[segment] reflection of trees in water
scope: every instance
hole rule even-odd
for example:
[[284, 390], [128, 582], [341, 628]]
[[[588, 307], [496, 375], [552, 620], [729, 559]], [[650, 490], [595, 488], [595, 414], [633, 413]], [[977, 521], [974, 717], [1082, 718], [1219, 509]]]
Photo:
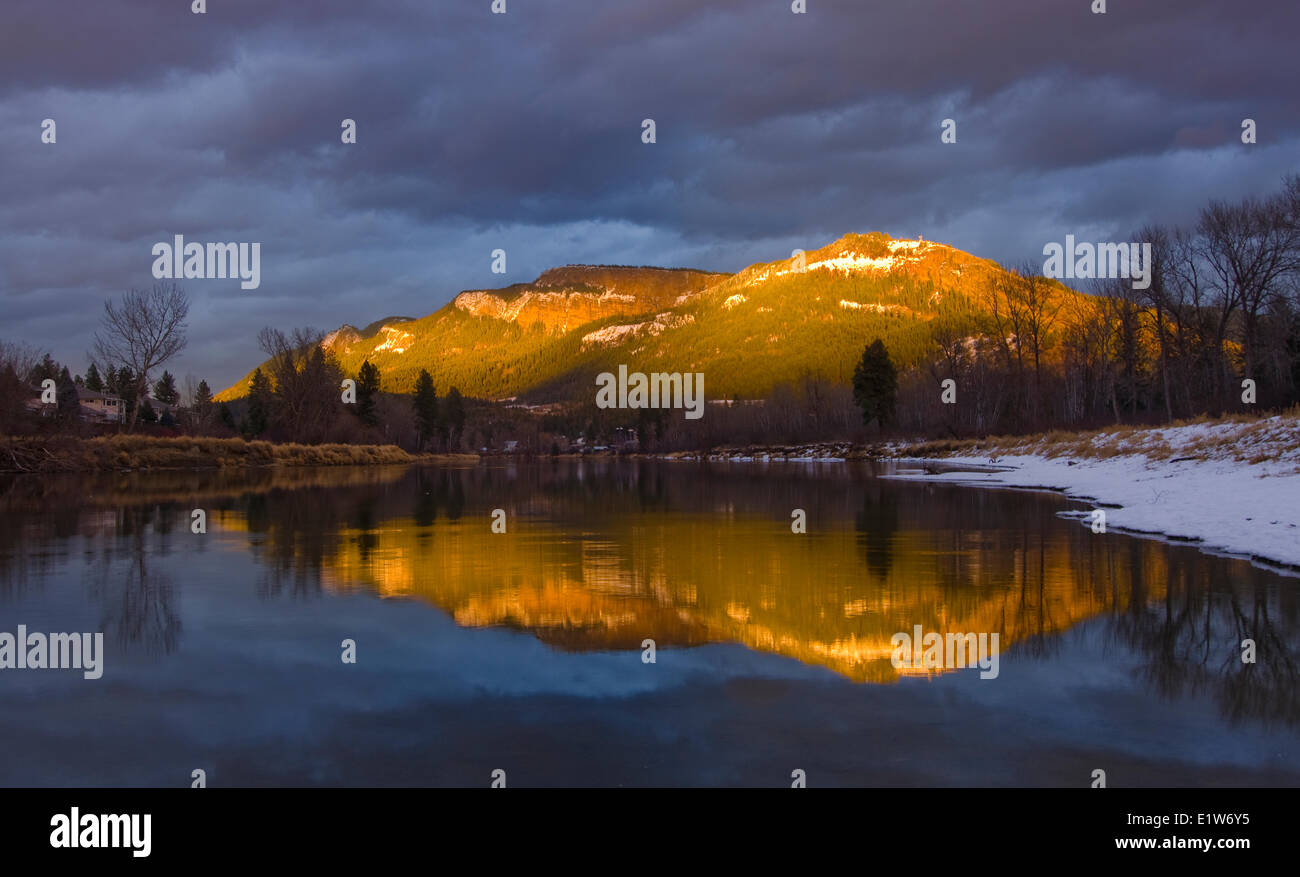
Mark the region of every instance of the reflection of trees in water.
[[[543, 514], [558, 528], [580, 535], [612, 528], [601, 544], [620, 545], [618, 531], [632, 510], [768, 516], [784, 530], [790, 508], [805, 508], [823, 538], [836, 520], [850, 520], [865, 575], [845, 593], [808, 594], [781, 603], [762, 621], [792, 637], [871, 636], [874, 627], [824, 621], [845, 604], [890, 587], [893, 601], [906, 614], [931, 612], [975, 630], [1000, 631], [1004, 650], [1014, 643], [1017, 656], [1045, 659], [1067, 647], [1062, 632], [1091, 617], [1106, 616], [1117, 638], [1147, 658], [1142, 677], [1155, 691], [1170, 697], [1211, 686], [1226, 716], [1295, 715], [1294, 618], [1278, 623], [1276, 582], [1226, 587], [1225, 582], [1242, 582], [1247, 564], [1200, 554], [1193, 549], [1115, 535], [1096, 536], [1080, 525], [1055, 519], [1061, 500], [1040, 494], [880, 481], [855, 468], [721, 466], [596, 460], [534, 466], [494, 465], [460, 468], [414, 468], [394, 482], [266, 492], [245, 500], [250, 529], [267, 574], [263, 593], [318, 593], [322, 571], [349, 547], [364, 566], [383, 543], [383, 521], [407, 518], [428, 538], [437, 519], [487, 522], [492, 507]], [[762, 595], [725, 578], [694, 581], [712, 591], [714, 603], [756, 605]], [[1237, 643], [1251, 632], [1259, 645], [1259, 664], [1242, 667]], [[932, 556], [918, 564], [917, 551]]]
[[265, 597], [318, 595], [321, 590], [321, 571], [326, 560], [334, 556], [339, 539], [341, 492], [313, 489], [251, 495], [244, 500], [252, 550], [264, 573], [258, 582], [258, 593]]
[[173, 583], [168, 575], [151, 568], [151, 554], [155, 552], [146, 537], [151, 533], [166, 532], [171, 528], [162, 523], [182, 511], [155, 507], [129, 507], [120, 511], [112, 545], [106, 547], [97, 574], [91, 583], [91, 593], [102, 602], [103, 610], [101, 625], [107, 638], [115, 641], [124, 649], [140, 647], [151, 653], [171, 653], [177, 647], [183, 624], [176, 611]]
[[373, 552], [377, 549], [379, 540], [375, 515], [374, 497], [366, 496], [359, 500], [353, 514], [352, 527], [356, 530], [357, 534], [354, 539], [358, 547], [359, 560], [364, 564], [369, 563]]
[[[1297, 646], [1297, 607], [1293, 594], [1263, 582], [1264, 573], [1240, 561], [1194, 554], [1192, 549], [1163, 545], [1169, 555], [1165, 598], [1157, 602], [1134, 600], [1111, 620], [1114, 635], [1145, 658], [1140, 675], [1162, 698], [1171, 699], [1190, 693], [1206, 692], [1213, 697], [1222, 715], [1231, 720], [1258, 719], [1289, 724], [1300, 724], [1300, 650]], [[1243, 639], [1253, 639], [1256, 644], [1256, 664], [1241, 662]], [[1138, 564], [1135, 575], [1143, 574]]]
[[[449, 471], [444, 469], [432, 470], [419, 468], [415, 475], [415, 494], [411, 515], [416, 526], [423, 528], [433, 526], [439, 515], [439, 509], [451, 521], [459, 520], [464, 513], [465, 501], [464, 475], [462, 470]], [[401, 510], [399, 505], [397, 509], [379, 510], [380, 517], [387, 517], [395, 510]]]
[[438, 497], [435, 492], [435, 486], [436, 474], [424, 469], [419, 469], [416, 474], [416, 494], [412, 517], [416, 526], [422, 528], [428, 528], [433, 526], [437, 519]]
[[438, 503], [444, 507], [449, 520], [456, 521], [460, 519], [464, 513], [466, 500], [464, 484], [465, 470], [457, 470], [451, 471], [441, 470], [437, 479], [435, 498]]
[[464, 470], [414, 468], [397, 484], [369, 484], [337, 489], [315, 487], [248, 495], [234, 510], [245, 513], [255, 555], [264, 571], [257, 588], [262, 596], [316, 596], [322, 592], [322, 573], [343, 547], [345, 538], [353, 540], [361, 563], [368, 563], [380, 545], [380, 530], [384, 521], [410, 516], [417, 527], [430, 528], [442, 512], [451, 522], [463, 517], [465, 502]]
[[[1300, 721], [1300, 598], [1273, 574], [1253, 567], [1246, 561], [1203, 554], [1192, 547], [1115, 535], [1094, 535], [1078, 525], [1065, 533], [1070, 545], [1070, 587], [1094, 601], [1106, 619], [1106, 635], [1133, 652], [1142, 660], [1138, 676], [1158, 696], [1167, 700], [1208, 693], [1228, 720], [1260, 719], [1294, 724]], [[1016, 509], [1005, 508], [1002, 532], [1013, 531], [1013, 542], [996, 542], [992, 557], [1010, 554], [1014, 598], [1005, 604], [1002, 628], [1016, 644], [1016, 654], [1044, 658], [1065, 647], [1061, 632], [1071, 625], [1068, 619], [1053, 618], [1053, 602], [1047, 599], [1055, 572], [1044, 558], [1052, 521], [1044, 515], [1018, 520]], [[1256, 640], [1256, 664], [1241, 663], [1242, 639]]]
[[645, 511], [664, 508], [666, 496], [665, 480], [661, 466], [642, 462], [636, 469], [636, 487], [641, 509]]
[[899, 526], [898, 496], [894, 485], [876, 481], [865, 484], [861, 489], [861, 507], [856, 516], [855, 526], [858, 534], [857, 538], [869, 572], [881, 580], [888, 576], [892, 563], [893, 541]]
[[[435, 538], [434, 523], [462, 520], [461, 528], [482, 528], [483, 541], [457, 539], [481, 551], [491, 508], [507, 507], [513, 516], [540, 515], [570, 542], [561, 548], [575, 582], [583, 577], [583, 539], [617, 551], [636, 582], [662, 576], [667, 587], [647, 596], [695, 612], [695, 621], [735, 635], [740, 629], [727, 613], [733, 605], [753, 615], [751, 624], [796, 643], [879, 639], [918, 620], [1002, 633], [1002, 648], [1040, 659], [1068, 646], [1062, 631], [1100, 617], [1113, 640], [1141, 656], [1143, 682], [1164, 698], [1206, 693], [1230, 719], [1298, 720], [1300, 591], [1270, 573], [1182, 546], [1088, 532], [1088, 527], [1055, 519], [1061, 500], [1040, 494], [878, 481], [860, 466], [748, 465], [582, 460], [531, 466], [414, 467], [396, 475], [372, 470], [303, 472], [285, 484], [280, 474], [252, 469], [246, 475], [160, 474], [157, 480], [134, 475], [95, 482], [80, 505], [70, 482], [58, 479], [0, 479], [0, 600], [27, 576], [40, 583], [73, 549], [73, 537], [113, 531], [98, 590], [104, 598], [107, 624], [119, 640], [170, 650], [180, 634], [170, 583], [153, 574], [148, 554], [204, 550], [188, 537], [188, 509], [227, 510], [248, 527], [250, 544], [264, 574], [256, 587], [263, 596], [320, 594], [326, 570], [352, 575], [358, 567], [337, 565], [349, 553], [363, 567], [389, 546], [384, 522], [399, 521], [414, 545]], [[792, 507], [809, 512], [809, 536], [769, 540], [767, 533], [787, 534]], [[798, 592], [766, 576], [769, 569], [797, 569]], [[720, 543], [706, 533], [688, 545], [702, 519], [718, 519]], [[1240, 640], [1255, 639], [1258, 664], [1240, 664]], [[706, 569], [721, 545], [731, 552], [722, 567]], [[449, 600], [465, 600], [472, 584], [454, 583]], [[834, 564], [839, 576], [820, 579], [814, 564]], [[663, 539], [661, 548], [638, 554], [647, 537]], [[652, 512], [655, 529], [645, 530], [641, 516]]]
[[[1234, 720], [1249, 716], [1263, 716], [1271, 720], [1300, 724], [1300, 668], [1297, 660], [1300, 650], [1293, 651], [1271, 619], [1267, 591], [1262, 588], [1253, 588], [1249, 596], [1249, 614], [1240, 595], [1235, 591], [1230, 594], [1229, 607], [1234, 629], [1232, 645], [1234, 650], [1221, 666], [1220, 673], [1225, 682], [1216, 693], [1221, 709]], [[1254, 639], [1256, 646], [1256, 664], [1246, 664], [1240, 660], [1242, 639]]]
[[0, 598], [7, 599], [22, 593], [31, 581], [42, 585], [52, 573], [67, 547], [67, 540], [78, 533], [82, 524], [83, 512], [75, 502], [60, 502], [51, 497], [50, 482], [46, 477], [23, 475], [0, 475]]
[[[1018, 566], [1016, 577], [1018, 584], [1004, 614], [1001, 629], [1007, 631], [1006, 637], [1016, 643], [1018, 654], [1040, 658], [1057, 654], [1063, 648], [1060, 633], [1071, 625], [1071, 619], [1057, 617], [1054, 601], [1049, 599], [1049, 581], [1047, 557], [1048, 526], [1054, 523], [1050, 518], [1040, 515], [1031, 520], [1022, 520], [1016, 530], [1017, 549], [1013, 555]], [[1077, 588], [1080, 584], [1077, 580], [1071, 584]]]

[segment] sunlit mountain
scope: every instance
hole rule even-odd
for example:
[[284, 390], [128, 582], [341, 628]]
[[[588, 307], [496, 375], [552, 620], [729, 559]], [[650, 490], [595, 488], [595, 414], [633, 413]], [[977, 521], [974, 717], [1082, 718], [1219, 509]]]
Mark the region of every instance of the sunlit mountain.
[[[847, 383], [867, 341], [881, 336], [899, 365], [910, 365], [928, 354], [937, 329], [960, 335], [978, 332], [1005, 270], [996, 264], [942, 244], [873, 234], [850, 234], [826, 246], [772, 262], [755, 264], [734, 275], [680, 269], [574, 265], [548, 270], [534, 281], [494, 290], [467, 290], [439, 310], [421, 319], [389, 318], [360, 329], [346, 325], [328, 334], [324, 343], [351, 375], [368, 359], [380, 369], [384, 390], [409, 393], [421, 368], [430, 371], [437, 387], [457, 386], [464, 394], [488, 398], [522, 397], [539, 402], [574, 398], [590, 389], [596, 374], [624, 363], [636, 371], [704, 372], [708, 397], [761, 397], [776, 384], [812, 374]], [[247, 377], [217, 396], [224, 401], [246, 394]], [[1054, 281], [1047, 281], [1053, 297], [1079, 295]]]

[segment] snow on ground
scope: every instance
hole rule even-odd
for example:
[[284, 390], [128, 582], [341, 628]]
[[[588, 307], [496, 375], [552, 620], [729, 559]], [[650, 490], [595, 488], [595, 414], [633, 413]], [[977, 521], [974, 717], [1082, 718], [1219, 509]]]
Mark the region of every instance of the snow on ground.
[[1000, 471], [931, 471], [907, 468], [894, 477], [999, 486], [1055, 489], [1105, 508], [1107, 528], [1196, 540], [1201, 547], [1300, 568], [1300, 426], [1295, 417], [1273, 417], [1249, 422], [1206, 422], [1158, 429], [1120, 430], [1074, 439], [1045, 439], [978, 455], [942, 457], [943, 464], [971, 465]]

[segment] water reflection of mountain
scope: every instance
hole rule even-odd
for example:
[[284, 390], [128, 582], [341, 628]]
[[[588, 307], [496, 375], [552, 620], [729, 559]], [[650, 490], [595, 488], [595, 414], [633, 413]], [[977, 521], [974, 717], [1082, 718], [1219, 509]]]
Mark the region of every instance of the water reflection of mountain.
[[[571, 650], [635, 649], [649, 636], [661, 647], [728, 641], [822, 665], [857, 681], [888, 682], [898, 677], [889, 661], [891, 636], [916, 624], [939, 632], [999, 631], [1003, 649], [1044, 656], [1061, 641], [1054, 635], [1093, 617], [1107, 619], [1113, 636], [1149, 658], [1149, 682], [1171, 696], [1181, 690], [1173, 681], [1200, 686], [1220, 680], [1225, 712], [1295, 718], [1296, 604], [1279, 578], [1243, 562], [1204, 555], [1192, 549], [1118, 536], [1100, 536], [1055, 516], [1063, 503], [1055, 496], [879, 481], [864, 467], [759, 467], [596, 463], [414, 471], [396, 483], [329, 493], [245, 523], [237, 513], [221, 524], [262, 534], [267, 566], [335, 591], [368, 588], [382, 595], [416, 597], [438, 605], [466, 626], [502, 625], [527, 630], [554, 646]], [[1262, 644], [1260, 663], [1243, 670], [1234, 644], [1252, 629]], [[487, 524], [493, 507], [508, 510], [510, 533], [494, 535]], [[1190, 637], [1193, 619], [1200, 651], [1162, 646], [1169, 638]], [[790, 533], [790, 510], [806, 509], [809, 533]], [[1167, 605], [1179, 610], [1157, 624], [1150, 617]], [[1232, 609], [1245, 599], [1254, 607], [1248, 615]], [[1268, 710], [1254, 691], [1272, 692]], [[303, 532], [329, 533], [324, 542]]]
[[[93, 503], [146, 503], [156, 516], [150, 530], [156, 537], [168, 519], [181, 528], [190, 507], [207, 507], [213, 535], [241, 534], [265, 573], [258, 587], [268, 597], [361, 589], [424, 600], [446, 610], [463, 626], [513, 626], [565, 650], [637, 649], [649, 637], [662, 647], [733, 641], [826, 667], [857, 681], [890, 682], [899, 675], [889, 663], [891, 635], [916, 625], [938, 632], [1000, 632], [1002, 651], [1045, 657], [1062, 643], [1058, 634], [1094, 618], [1105, 625], [1107, 637], [1144, 657], [1143, 682], [1160, 695], [1209, 690], [1227, 716], [1297, 720], [1297, 602], [1293, 583], [1239, 561], [1199, 554], [1195, 549], [1113, 535], [1100, 536], [1055, 515], [1064, 505], [1056, 496], [879, 480], [864, 466], [714, 465], [587, 461], [474, 467], [253, 473], [246, 483], [231, 473], [195, 473], [187, 480], [93, 485], [90, 508], [49, 511], [47, 527], [64, 534], [103, 524]], [[0, 536], [0, 589], [32, 554]], [[1248, 635], [1259, 643], [1258, 664], [1241, 665], [1239, 644]], [[0, 495], [0, 515], [14, 516], [32, 497]], [[488, 516], [495, 507], [508, 512], [509, 534], [492, 534]], [[808, 534], [789, 532], [793, 508], [807, 511]]]

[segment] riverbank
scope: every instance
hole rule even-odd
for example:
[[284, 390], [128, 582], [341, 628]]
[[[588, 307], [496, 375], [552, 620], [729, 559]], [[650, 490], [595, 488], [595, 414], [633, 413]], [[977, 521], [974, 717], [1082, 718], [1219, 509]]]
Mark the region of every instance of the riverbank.
[[[1060, 433], [968, 443], [931, 443], [899, 448], [895, 456], [905, 463], [910, 457], [921, 465], [892, 477], [964, 483], [977, 486], [1050, 489], [1103, 508], [1108, 529], [1193, 542], [1206, 550], [1246, 556], [1258, 562], [1300, 572], [1300, 418], [1291, 412], [1274, 417], [1203, 420], [1150, 428], [1122, 427], [1081, 434]], [[1083, 524], [1091, 526], [1090, 516], [1083, 515]]]
[[[1054, 432], [1033, 436], [860, 445], [836, 442], [791, 446], [754, 446], [643, 456], [650, 458], [691, 461], [796, 462], [894, 461], [901, 467], [895, 478], [955, 482], [974, 486], [1052, 490], [1105, 509], [1108, 529], [1194, 542], [1207, 549], [1249, 558], [1300, 572], [1300, 410], [1265, 418], [1202, 419], [1163, 427], [1118, 427], [1088, 432]], [[299, 445], [237, 439], [167, 438], [126, 435], [88, 439], [64, 437], [0, 438], [0, 472], [133, 471], [262, 467], [406, 465], [418, 463], [475, 463], [477, 455], [412, 455], [394, 446]]]
[[890, 460], [905, 467], [892, 478], [954, 482], [976, 486], [1052, 490], [1105, 509], [1108, 529], [1198, 543], [1201, 548], [1242, 556], [1293, 572], [1300, 571], [1300, 411], [1295, 410], [1269, 417], [1202, 418], [1161, 427], [1122, 426], [1086, 432], [1055, 431], [1039, 435], [861, 445], [826, 443], [784, 447], [752, 446], [663, 455], [668, 459], [722, 462], [839, 462], [859, 460]]
[[193, 437], [164, 438], [138, 435], [120, 435], [85, 439], [65, 436], [0, 438], [0, 472], [58, 472], [284, 466], [334, 466], [407, 464], [431, 462], [475, 462], [477, 455], [413, 455], [395, 446], [327, 444], [321, 445], [282, 444], [263, 441]]

